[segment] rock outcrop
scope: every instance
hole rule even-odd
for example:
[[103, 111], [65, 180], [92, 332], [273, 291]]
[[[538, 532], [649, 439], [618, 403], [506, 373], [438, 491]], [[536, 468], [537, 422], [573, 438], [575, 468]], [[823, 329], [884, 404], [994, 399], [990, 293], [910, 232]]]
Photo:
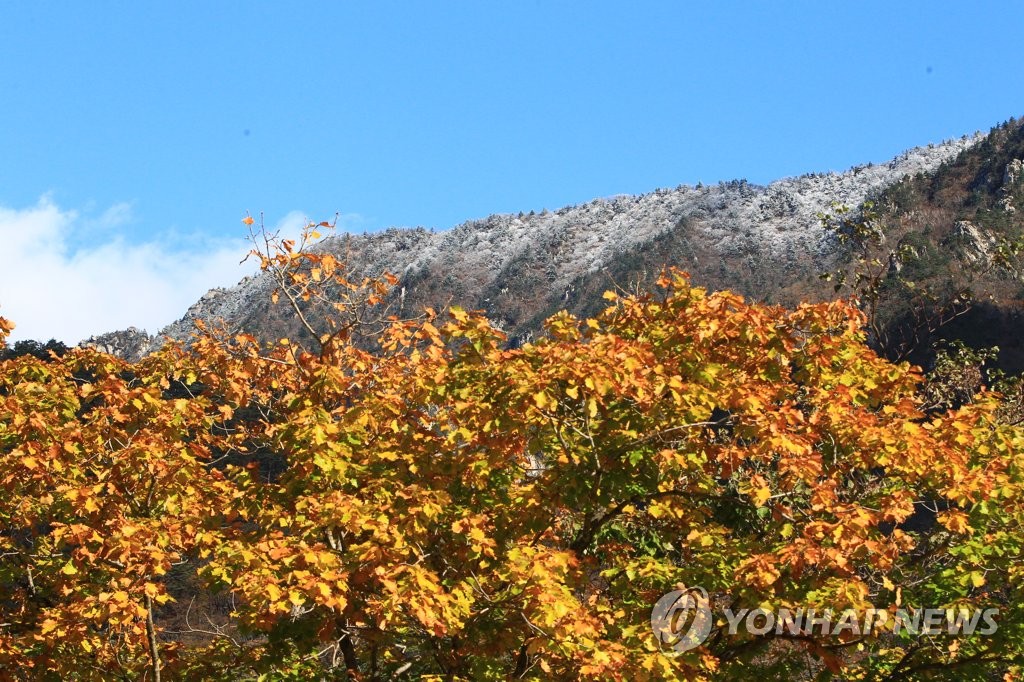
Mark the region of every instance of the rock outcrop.
[[954, 252], [959, 258], [972, 264], [979, 265], [988, 263], [991, 259], [991, 251], [996, 245], [996, 240], [970, 221], [966, 220], [961, 220], [956, 222], [950, 235], [945, 241], [945, 245], [952, 248]]
[[78, 344], [83, 347], [88, 347], [135, 362], [160, 346], [160, 340], [133, 326], [125, 330], [106, 333], [91, 337]]

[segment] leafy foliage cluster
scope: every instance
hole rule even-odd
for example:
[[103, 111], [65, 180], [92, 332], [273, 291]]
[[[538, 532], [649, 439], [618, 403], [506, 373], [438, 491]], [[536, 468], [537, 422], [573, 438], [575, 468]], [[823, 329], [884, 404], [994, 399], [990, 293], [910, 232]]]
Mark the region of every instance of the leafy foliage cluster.
[[[557, 313], [539, 340], [511, 350], [485, 318], [456, 308], [412, 320], [384, 319], [372, 351], [354, 342], [355, 329], [385, 297], [387, 282], [350, 280], [341, 262], [291, 242], [267, 239], [256, 254], [278, 282], [281, 302], [322, 301], [332, 324], [313, 325], [302, 344], [284, 338], [269, 348], [249, 336], [207, 328], [188, 346], [171, 345], [133, 365], [88, 348], [43, 361], [28, 353], [0, 363], [0, 679], [388, 679], [404, 675], [438, 680], [749, 679], [756, 674], [795, 679], [961, 679], [996, 672], [1019, 680], [1024, 648], [1024, 614], [1012, 607], [1024, 599], [1024, 431], [1001, 418], [998, 395], [973, 389], [944, 403], [921, 393], [919, 370], [891, 362], [867, 347], [866, 315], [845, 301], [783, 308], [751, 304], [728, 292], [708, 293], [674, 270], [664, 273], [655, 292], [608, 297], [609, 307], [588, 320]], [[717, 603], [739, 608], [999, 608], [998, 631], [987, 636], [894, 632], [890, 623], [862, 636], [791, 632], [729, 635], [720, 620], [703, 646], [682, 654], [662, 650], [649, 624], [650, 609], [662, 594], [683, 586], [702, 586]], [[12, 326], [0, 317], [0, 345]]]

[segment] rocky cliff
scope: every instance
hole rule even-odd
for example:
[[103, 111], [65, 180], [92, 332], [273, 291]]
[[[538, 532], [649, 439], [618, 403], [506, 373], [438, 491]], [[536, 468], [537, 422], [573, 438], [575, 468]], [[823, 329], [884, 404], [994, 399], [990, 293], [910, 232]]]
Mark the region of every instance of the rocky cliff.
[[145, 332], [134, 327], [124, 330], [106, 333], [90, 337], [82, 341], [79, 345], [83, 347], [91, 348], [135, 362], [154, 350], [161, 344], [161, 337], [154, 337]]

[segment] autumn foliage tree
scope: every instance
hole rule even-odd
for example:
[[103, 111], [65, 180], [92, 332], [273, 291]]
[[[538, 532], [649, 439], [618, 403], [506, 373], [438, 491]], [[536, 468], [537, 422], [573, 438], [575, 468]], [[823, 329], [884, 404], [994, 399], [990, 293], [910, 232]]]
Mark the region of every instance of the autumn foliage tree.
[[[88, 349], [45, 362], [28, 355], [0, 363], [0, 677], [51, 679], [389, 679], [400, 676], [453, 680], [748, 679], [754, 675], [793, 679], [959, 679], [996, 671], [1016, 680], [1022, 660], [1021, 576], [1023, 431], [998, 419], [999, 396], [982, 392], [957, 410], [929, 409], [916, 368], [883, 360], [865, 345], [865, 316], [847, 302], [803, 306], [790, 310], [750, 304], [728, 292], [709, 293], [669, 270], [648, 295], [609, 298], [609, 308], [592, 320], [554, 315], [542, 339], [514, 350], [485, 318], [456, 308], [413, 320], [391, 319], [369, 350], [352, 340], [353, 305], [372, 307], [384, 300], [388, 281], [352, 280], [342, 263], [314, 249], [267, 240], [257, 254], [279, 284], [282, 306], [342, 293], [333, 326], [308, 325], [313, 346], [284, 339], [268, 347], [251, 337], [207, 328], [186, 347], [171, 344], [134, 366]], [[702, 646], [681, 654], [661, 648], [648, 619], [659, 596], [681, 586], [699, 586], [732, 608], [1000, 608], [997, 632], [983, 636], [893, 632], [891, 625], [857, 637], [809, 632], [729, 633], [720, 619]]]

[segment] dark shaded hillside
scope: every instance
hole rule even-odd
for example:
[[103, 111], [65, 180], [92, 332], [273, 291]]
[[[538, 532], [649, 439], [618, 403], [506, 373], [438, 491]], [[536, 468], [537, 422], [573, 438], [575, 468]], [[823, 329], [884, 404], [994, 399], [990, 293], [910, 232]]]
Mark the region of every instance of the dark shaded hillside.
[[1024, 344], [1021, 333], [1024, 328], [1024, 297], [1019, 256], [1014, 252], [1024, 236], [1024, 123], [1013, 119], [997, 127], [979, 144], [940, 167], [936, 174], [907, 177], [878, 196], [879, 221], [887, 227], [890, 242], [910, 244], [915, 252], [901, 274], [920, 284], [949, 292], [960, 286], [969, 287], [975, 301], [972, 309], [943, 328], [935, 337], [962, 340], [972, 347], [999, 346], [999, 365], [1015, 373], [1024, 370]]

